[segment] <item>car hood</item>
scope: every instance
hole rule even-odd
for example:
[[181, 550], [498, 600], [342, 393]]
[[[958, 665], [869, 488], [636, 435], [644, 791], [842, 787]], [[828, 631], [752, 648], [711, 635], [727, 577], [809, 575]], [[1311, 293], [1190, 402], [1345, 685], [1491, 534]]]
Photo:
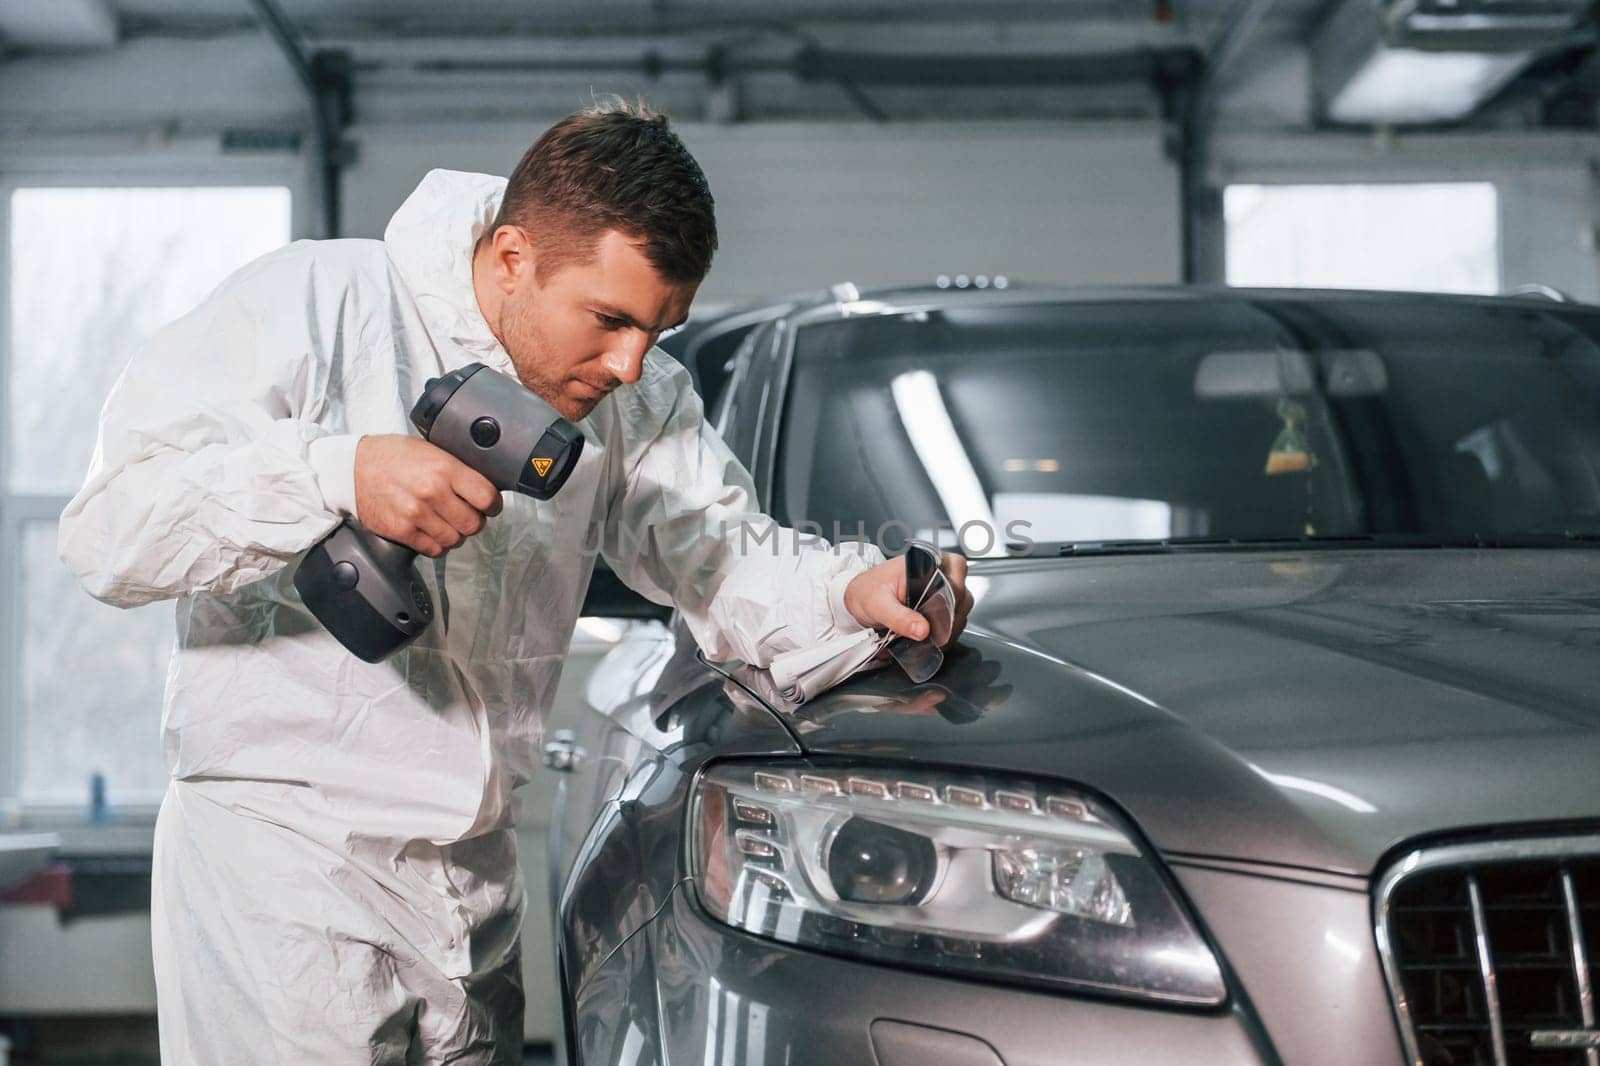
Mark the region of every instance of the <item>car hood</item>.
[[1448, 830], [1596, 818], [1600, 811], [1600, 553], [1588, 549], [1336, 551], [1155, 555], [977, 563], [968, 580], [977, 602], [967, 632], [932, 683], [914, 687], [892, 666], [854, 680], [789, 714], [806, 751], [1040, 774], [1079, 783], [1122, 807], [1161, 851], [1368, 875], [1386, 852], [1408, 838]]

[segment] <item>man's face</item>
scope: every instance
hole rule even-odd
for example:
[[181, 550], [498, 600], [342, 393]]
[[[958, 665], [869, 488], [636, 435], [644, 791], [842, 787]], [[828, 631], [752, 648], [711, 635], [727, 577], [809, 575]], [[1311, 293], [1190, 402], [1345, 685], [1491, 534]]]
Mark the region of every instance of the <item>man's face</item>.
[[499, 323], [499, 334], [522, 382], [571, 422], [583, 418], [616, 386], [639, 380], [645, 355], [664, 331], [684, 321], [699, 283], [669, 283], [660, 277], [646, 255], [642, 242], [610, 229], [599, 238], [590, 261], [567, 264], [541, 281], [532, 269], [524, 271], [506, 297]]

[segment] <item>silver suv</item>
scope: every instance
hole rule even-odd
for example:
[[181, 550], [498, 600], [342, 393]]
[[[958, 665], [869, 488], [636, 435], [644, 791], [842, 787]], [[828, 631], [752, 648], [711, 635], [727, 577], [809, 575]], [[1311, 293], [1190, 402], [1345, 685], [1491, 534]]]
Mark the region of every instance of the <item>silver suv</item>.
[[[554, 723], [546, 757], [565, 773], [550, 857], [568, 1056], [581, 1064], [1058, 1064], [1063, 1063], [1596, 1064], [1600, 1040], [1591, 974], [1600, 945], [1600, 309], [1536, 299], [1174, 289], [1070, 292], [918, 290], [790, 303], [743, 320], [733, 358], [698, 366], [722, 431], [778, 520], [869, 539], [929, 538], [969, 555], [973, 621], [937, 676], [916, 686], [889, 665], [797, 706], [749, 665], [706, 662], [674, 618], [637, 626], [592, 676], [579, 717]], [[643, 617], [649, 607], [600, 582], [588, 611]]]

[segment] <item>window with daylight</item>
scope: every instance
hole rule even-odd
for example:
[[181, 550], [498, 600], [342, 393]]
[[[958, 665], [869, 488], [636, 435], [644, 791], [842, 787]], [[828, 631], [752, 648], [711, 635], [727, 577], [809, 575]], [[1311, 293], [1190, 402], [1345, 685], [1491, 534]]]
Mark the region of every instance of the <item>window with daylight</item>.
[[1278, 286], [1496, 294], [1500, 289], [1498, 196], [1490, 182], [1461, 183], [1232, 185], [1225, 190], [1227, 284], [1244, 287]]
[[125, 612], [96, 602], [84, 593], [56, 555], [56, 518], [81, 481], [94, 448], [98, 409], [132, 353], [153, 332], [199, 303], [228, 273], [291, 239], [291, 192], [282, 186], [126, 187], [0, 186], [0, 232], [6, 235], [0, 362], [0, 564], [6, 583], [4, 646], [0, 648], [0, 797], [32, 806], [86, 803], [91, 775], [104, 774], [111, 804], [156, 803], [165, 783], [158, 722], [174, 623], [170, 602]]

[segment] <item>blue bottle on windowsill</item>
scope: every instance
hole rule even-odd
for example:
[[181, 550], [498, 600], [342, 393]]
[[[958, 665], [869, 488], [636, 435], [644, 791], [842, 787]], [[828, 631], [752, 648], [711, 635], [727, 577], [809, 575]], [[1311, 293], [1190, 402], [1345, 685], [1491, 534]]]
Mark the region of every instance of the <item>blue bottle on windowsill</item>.
[[92, 774], [90, 782], [90, 799], [88, 813], [89, 824], [98, 825], [106, 824], [109, 820], [109, 810], [106, 795], [106, 782], [104, 774], [98, 771]]

